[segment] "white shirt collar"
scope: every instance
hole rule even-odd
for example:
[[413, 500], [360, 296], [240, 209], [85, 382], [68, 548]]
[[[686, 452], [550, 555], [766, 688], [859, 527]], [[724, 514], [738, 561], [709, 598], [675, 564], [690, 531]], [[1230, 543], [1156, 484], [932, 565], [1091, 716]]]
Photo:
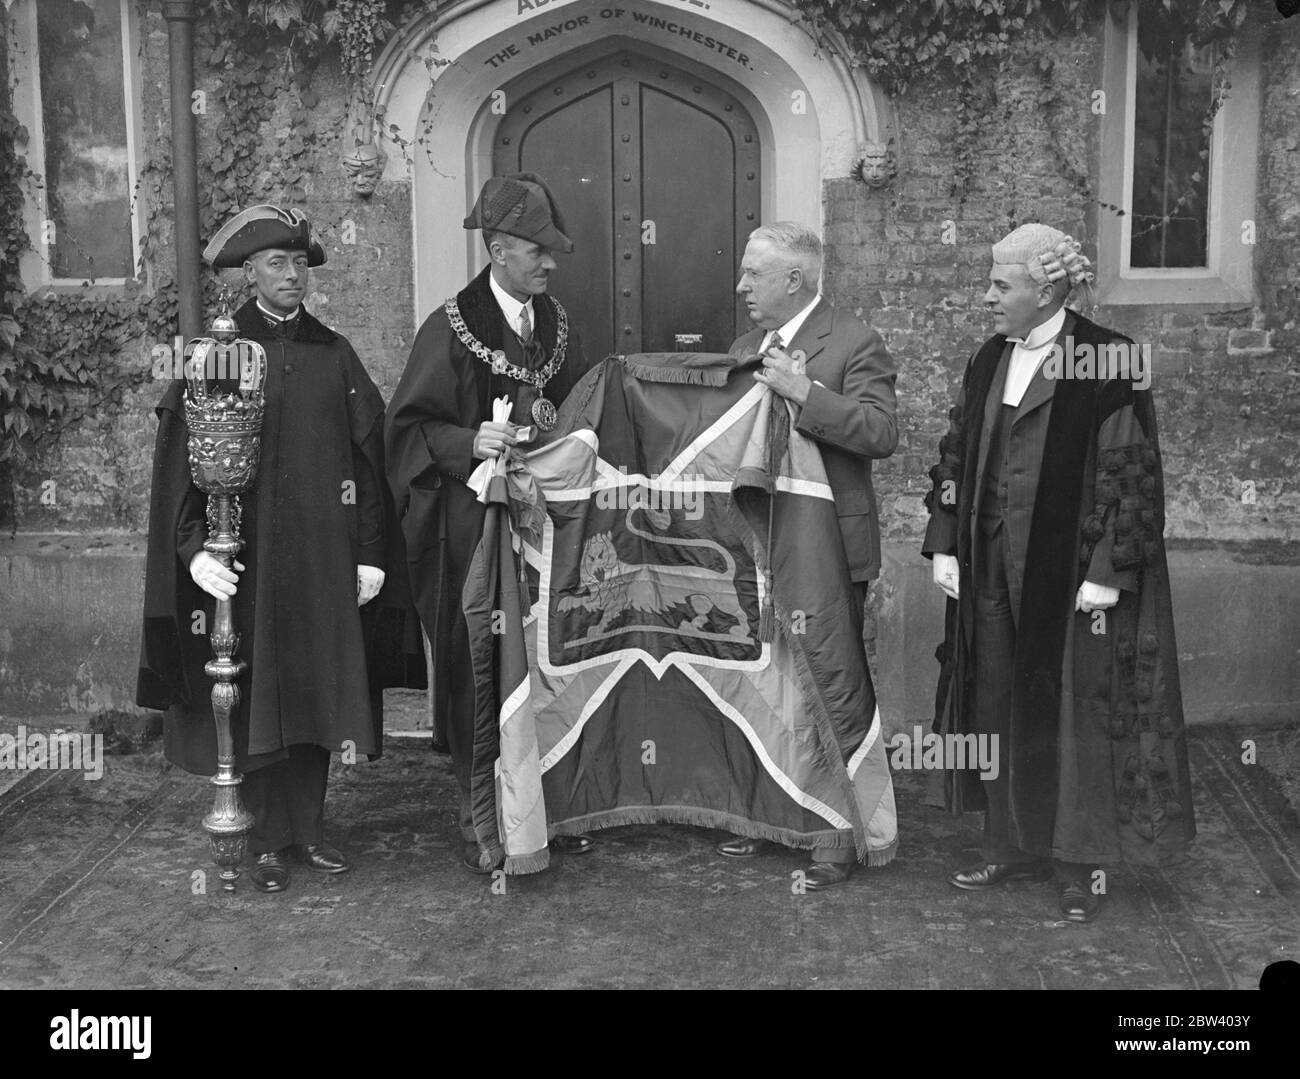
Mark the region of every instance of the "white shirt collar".
[[280, 315], [268, 309], [262, 302], [259, 296], [255, 302], [260, 312], [267, 318], [275, 323], [285, 322], [294, 319], [301, 312], [301, 305], [298, 305], [289, 315]]
[[532, 296], [522, 303], [505, 291], [498, 283], [493, 273], [489, 272], [490, 287], [508, 323], [517, 334], [520, 328], [520, 315], [524, 310], [528, 312], [530, 326], [535, 330], [536, 326], [533, 315]]
[[1063, 326], [1067, 312], [1063, 306], [1050, 318], [1045, 322], [1033, 327], [1024, 338], [1007, 338], [1014, 344], [1028, 350], [1036, 350], [1050, 345], [1059, 334]]
[[819, 293], [810, 303], [775, 331], [768, 331], [763, 340], [760, 352], [764, 351], [769, 345], [774, 333], [778, 333], [788, 350], [792, 341], [821, 298]]
[[1038, 370], [1049, 354], [1049, 349], [1062, 329], [1066, 314], [1066, 308], [1062, 308], [1045, 322], [1033, 328], [1024, 339], [1008, 338], [1014, 345], [1008, 367], [1003, 393], [1003, 403], [1019, 407], [1028, 388]]

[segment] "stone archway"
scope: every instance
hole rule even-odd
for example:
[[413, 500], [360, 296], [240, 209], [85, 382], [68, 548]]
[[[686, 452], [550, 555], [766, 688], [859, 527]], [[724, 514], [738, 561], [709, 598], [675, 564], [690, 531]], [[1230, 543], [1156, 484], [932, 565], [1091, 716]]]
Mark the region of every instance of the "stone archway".
[[389, 154], [388, 177], [412, 182], [415, 325], [484, 264], [476, 236], [461, 229], [463, 216], [492, 167], [491, 137], [510, 105], [501, 88], [534, 74], [543, 82], [549, 69], [559, 73], [572, 54], [633, 42], [639, 50], [659, 53], [676, 67], [726, 81], [744, 101], [763, 133], [761, 218], [821, 222], [822, 181], [847, 175], [859, 144], [888, 137], [883, 93], [850, 66], [835, 41], [820, 46], [794, 20], [794, 10], [775, 0], [622, 0], [465, 0], [412, 22], [390, 43], [373, 71], [375, 104], [383, 118], [384, 136], [393, 130], [410, 145]]

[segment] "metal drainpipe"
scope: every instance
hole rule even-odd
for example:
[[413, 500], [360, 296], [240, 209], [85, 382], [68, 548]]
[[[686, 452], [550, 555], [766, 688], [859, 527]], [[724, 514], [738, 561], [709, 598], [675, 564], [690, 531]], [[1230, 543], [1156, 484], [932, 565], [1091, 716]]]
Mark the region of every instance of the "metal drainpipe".
[[163, 15], [168, 24], [172, 135], [173, 143], [172, 162], [174, 182], [174, 234], [176, 251], [180, 333], [186, 341], [199, 336], [203, 327], [200, 282], [201, 260], [199, 230], [195, 122], [191, 108], [194, 79], [193, 39], [195, 22], [198, 17], [195, 0], [163, 0]]

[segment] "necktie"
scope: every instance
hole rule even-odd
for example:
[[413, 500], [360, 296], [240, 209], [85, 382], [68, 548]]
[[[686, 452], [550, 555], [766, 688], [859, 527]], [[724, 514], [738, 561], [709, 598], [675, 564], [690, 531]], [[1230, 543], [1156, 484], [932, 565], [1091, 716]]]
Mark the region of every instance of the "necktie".
[[532, 336], [532, 328], [527, 308], [526, 306], [521, 309], [519, 324], [519, 335], [521, 340], [524, 344], [528, 344], [531, 340]]
[[768, 345], [768, 349], [782, 349], [786, 346], [779, 332], [774, 332]]

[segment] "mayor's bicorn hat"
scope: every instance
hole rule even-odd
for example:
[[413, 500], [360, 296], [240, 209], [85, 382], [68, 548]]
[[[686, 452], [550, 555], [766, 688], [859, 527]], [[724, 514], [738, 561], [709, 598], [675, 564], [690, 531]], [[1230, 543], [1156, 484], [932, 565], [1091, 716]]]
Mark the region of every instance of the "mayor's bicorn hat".
[[307, 254], [309, 267], [319, 266], [327, 261], [324, 249], [312, 234], [309, 223], [300, 209], [294, 208], [286, 210], [267, 204], [251, 206], [238, 213], [217, 232], [203, 252], [204, 259], [217, 269], [241, 266], [252, 255], [267, 249], [301, 250]]
[[465, 229], [481, 229], [509, 234], [554, 250], [570, 253], [574, 250], [574, 243], [564, 232], [564, 223], [554, 199], [544, 181], [532, 172], [490, 178], [486, 181], [474, 206], [462, 224]]

